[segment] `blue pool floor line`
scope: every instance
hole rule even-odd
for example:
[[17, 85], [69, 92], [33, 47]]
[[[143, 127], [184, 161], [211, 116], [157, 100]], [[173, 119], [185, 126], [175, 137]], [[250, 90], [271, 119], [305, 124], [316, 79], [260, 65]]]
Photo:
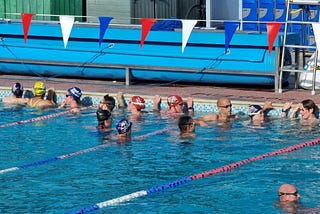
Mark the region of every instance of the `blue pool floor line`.
[[[111, 143], [99, 145], [97, 146], [81, 150], [71, 153], [62, 155], [47, 159], [33, 162], [18, 166], [4, 169], [2, 170], [0, 170], [0, 174], [4, 174], [10, 172], [22, 169], [25, 169], [33, 166], [37, 166], [53, 162], [60, 160], [65, 159], [82, 154], [94, 151], [110, 146], [114, 144], [117, 144], [117, 142], [111, 142]], [[160, 134], [171, 129], [171, 127], [167, 127], [153, 132], [147, 133], [147, 134], [131, 138], [133, 139], [131, 140], [141, 140], [150, 136]]]
[[320, 142], [320, 137], [309, 141], [291, 146], [281, 149], [270, 152], [260, 155], [246, 159], [233, 163], [214, 169], [207, 171], [195, 174], [191, 176], [187, 177], [171, 182], [157, 186], [144, 190], [139, 191], [109, 200], [92, 205], [70, 212], [70, 214], [80, 214], [94, 211], [100, 209], [104, 207], [116, 205], [123, 202], [132, 200], [133, 199], [144, 196], [154, 193], [166, 190], [166, 189], [173, 188], [177, 187], [185, 183], [191, 182], [191, 181], [204, 178], [213, 175], [221, 173], [230, 171], [235, 168], [264, 158], [282, 154], [294, 151], [301, 149], [305, 147], [318, 145]]

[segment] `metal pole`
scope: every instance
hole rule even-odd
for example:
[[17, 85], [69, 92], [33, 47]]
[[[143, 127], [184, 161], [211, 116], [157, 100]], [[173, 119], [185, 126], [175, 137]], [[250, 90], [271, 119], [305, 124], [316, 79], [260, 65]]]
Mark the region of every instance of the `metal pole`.
[[211, 20], [210, 22], [211, 18], [211, 0], [206, 0], [206, 7], [205, 5], [206, 9], [206, 28], [210, 28], [211, 26]]

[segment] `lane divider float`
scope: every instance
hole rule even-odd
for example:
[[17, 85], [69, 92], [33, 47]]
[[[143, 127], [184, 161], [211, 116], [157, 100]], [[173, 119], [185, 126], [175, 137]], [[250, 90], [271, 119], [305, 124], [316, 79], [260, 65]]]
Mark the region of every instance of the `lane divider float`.
[[[65, 159], [82, 154], [83, 154], [94, 151], [116, 144], [118, 144], [118, 142], [110, 142], [112, 143], [104, 144], [85, 149], [81, 150], [71, 153], [62, 155], [47, 159], [33, 162], [19, 166], [9, 168], [1, 170], [0, 169], [0, 174], [4, 174], [9, 172], [16, 171], [22, 169], [26, 169], [30, 167], [37, 166], [53, 162], [60, 160]], [[154, 135], [160, 134], [169, 130], [173, 128], [171, 127], [167, 127], [162, 129], [136, 137], [132, 137], [132, 140], [141, 140]]]
[[243, 160], [210, 170], [195, 174], [188, 177], [182, 178], [172, 182], [149, 188], [150, 189], [143, 190], [126, 195], [116, 198], [102, 202], [92, 205], [70, 212], [70, 214], [80, 214], [94, 211], [105, 207], [110, 206], [116, 205], [122, 202], [129, 201], [136, 198], [158, 192], [163, 191], [167, 189], [174, 188], [186, 183], [213, 175], [221, 173], [230, 171], [233, 169], [252, 162], [269, 157], [286, 153], [301, 149], [305, 147], [314, 146], [320, 144], [320, 137], [309, 141], [291, 146], [281, 149], [270, 152], [264, 154], [249, 158]]
[[[18, 125], [20, 125], [28, 123], [50, 119], [56, 117], [70, 113], [72, 113], [72, 111], [71, 110], [67, 110], [62, 112], [50, 114], [51, 115], [46, 115], [38, 117], [25, 120], [14, 122], [6, 124], [0, 125], [0, 128], [4, 128], [13, 126]], [[84, 107], [80, 108], [80, 110], [84, 110], [89, 109], [94, 107], [92, 106], [88, 107]]]

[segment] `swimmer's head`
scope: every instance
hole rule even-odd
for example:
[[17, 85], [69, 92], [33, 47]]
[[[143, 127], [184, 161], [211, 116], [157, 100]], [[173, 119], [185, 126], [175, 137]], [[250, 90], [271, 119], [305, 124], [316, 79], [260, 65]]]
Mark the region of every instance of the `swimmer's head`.
[[262, 110], [262, 107], [259, 105], [250, 105], [248, 111], [249, 116], [252, 117], [255, 115], [259, 114]]
[[144, 109], [145, 107], [145, 102], [144, 98], [143, 98], [139, 96], [133, 96], [130, 101], [133, 106], [138, 110]]
[[73, 97], [75, 100], [79, 100], [81, 98], [82, 94], [81, 89], [77, 87], [73, 87], [71, 88], [70, 88], [67, 90], [69, 95]]
[[19, 82], [15, 83], [12, 87], [12, 92], [15, 96], [20, 98], [21, 96], [22, 98], [23, 92], [23, 85], [20, 83]]
[[131, 130], [132, 123], [125, 119], [120, 120], [117, 124], [116, 127], [116, 128], [119, 134], [122, 134], [126, 133]]
[[41, 96], [45, 94], [46, 92], [46, 87], [44, 83], [40, 81], [39, 81], [37, 82], [36, 82], [34, 86], [34, 90], [35, 96]]
[[177, 95], [171, 95], [167, 97], [167, 102], [169, 107], [174, 107], [178, 105], [183, 105], [183, 101], [181, 97]]
[[98, 109], [96, 112], [97, 120], [100, 122], [102, 122], [109, 119], [111, 117], [111, 113], [107, 110]]

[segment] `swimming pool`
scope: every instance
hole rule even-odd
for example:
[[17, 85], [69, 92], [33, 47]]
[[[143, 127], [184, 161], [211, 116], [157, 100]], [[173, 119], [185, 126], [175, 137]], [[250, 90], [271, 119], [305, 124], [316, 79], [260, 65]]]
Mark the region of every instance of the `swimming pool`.
[[[0, 174], [1, 189], [0, 196], [0, 213], [68, 213], [101, 202], [160, 185], [215, 168], [317, 138], [319, 134], [319, 128], [308, 130], [301, 130], [295, 121], [272, 119], [268, 125], [260, 129], [244, 126], [244, 119], [237, 121], [230, 126], [197, 127], [198, 138], [190, 140], [183, 140], [177, 137], [178, 129], [174, 121], [156, 114], [149, 113], [140, 121], [135, 121], [133, 125], [133, 136], [147, 136], [141, 140], [137, 140], [124, 144], [116, 144], [114, 140], [106, 141], [92, 128], [97, 125], [94, 109], [87, 109], [80, 116], [64, 115], [30, 123], [1, 128], [0, 170], [44, 160], [98, 146], [105, 145], [90, 152], [82, 153], [66, 158]], [[294, 183], [300, 190], [302, 204], [311, 207], [320, 207], [320, 195], [318, 191], [320, 168], [320, 155], [319, 146], [314, 146], [248, 163], [226, 172], [189, 182], [179, 186], [97, 210], [97, 213], [260, 213], [264, 210], [268, 213], [280, 213], [279, 209], [273, 205], [277, 200], [277, 188], [283, 183]], [[59, 112], [54, 110], [42, 112], [26, 108], [14, 108], [0, 104], [2, 124], [25, 120]], [[115, 112], [115, 121], [120, 120], [123, 116]], [[207, 113], [198, 111], [198, 115]], [[233, 111], [240, 111], [236, 106]]]

